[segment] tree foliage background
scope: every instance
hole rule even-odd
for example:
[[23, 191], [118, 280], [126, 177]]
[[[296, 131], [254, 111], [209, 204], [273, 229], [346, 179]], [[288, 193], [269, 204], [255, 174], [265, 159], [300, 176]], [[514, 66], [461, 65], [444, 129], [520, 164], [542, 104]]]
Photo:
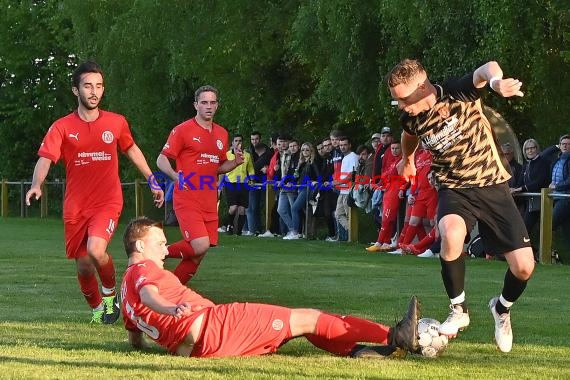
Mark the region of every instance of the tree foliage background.
[[[358, 142], [365, 142], [371, 133], [387, 125], [397, 129], [398, 111], [389, 105], [390, 98], [382, 77], [404, 57], [420, 58], [435, 81], [462, 75], [489, 60], [498, 60], [507, 75], [522, 79], [526, 96], [521, 99], [503, 99], [492, 93], [485, 95], [487, 104], [497, 109], [516, 131], [520, 140], [535, 136], [544, 146], [555, 143], [561, 134], [570, 132], [570, 10], [566, 0], [471, 0], [364, 0], [357, 2], [338, 0], [297, 1], [293, 0], [225, 1], [98, 0], [24, 1], [0, 0], [2, 19], [0, 37], [0, 177], [12, 179], [30, 178], [41, 139], [53, 121], [74, 109], [77, 104], [70, 91], [70, 74], [76, 64], [87, 59], [95, 59], [104, 68], [106, 92], [102, 107], [124, 114], [129, 121], [136, 139], [152, 165], [171, 128], [194, 114], [193, 91], [202, 84], [212, 84], [221, 91], [221, 106], [215, 120], [236, 134], [260, 130], [267, 138], [271, 133], [287, 132], [302, 140], [317, 141], [334, 128], [340, 128]], [[133, 169], [125, 165], [125, 176], [134, 175]], [[52, 176], [62, 176], [60, 168], [52, 170]]]

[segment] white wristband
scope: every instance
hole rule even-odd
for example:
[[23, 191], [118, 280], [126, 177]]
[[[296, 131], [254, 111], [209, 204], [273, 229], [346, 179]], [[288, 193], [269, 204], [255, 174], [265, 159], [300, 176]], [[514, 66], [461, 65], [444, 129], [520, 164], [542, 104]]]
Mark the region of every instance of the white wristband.
[[501, 80], [503, 78], [496, 77], [498, 76], [494, 76], [489, 80], [489, 84], [490, 88], [494, 90], [493, 86], [494, 82]]

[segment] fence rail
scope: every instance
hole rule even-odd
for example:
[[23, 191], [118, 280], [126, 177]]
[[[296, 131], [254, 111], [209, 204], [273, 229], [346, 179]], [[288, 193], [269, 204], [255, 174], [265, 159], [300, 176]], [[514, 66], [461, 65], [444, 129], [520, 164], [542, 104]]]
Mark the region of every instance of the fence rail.
[[[10, 202], [9, 197], [12, 191], [9, 187], [17, 186], [19, 190], [19, 203], [20, 217], [24, 218], [28, 216], [28, 208], [25, 201], [26, 194], [31, 185], [31, 181], [14, 181], [2, 180], [0, 187], [0, 216], [5, 217], [10, 215]], [[57, 190], [61, 195], [62, 202], [65, 195], [65, 181], [57, 181], [47, 181], [43, 183], [41, 187], [42, 195], [39, 200], [40, 204], [40, 218], [46, 218], [49, 214], [49, 210], [48, 206], [51, 192], [49, 189], [55, 186], [61, 186], [61, 191]], [[135, 216], [143, 215], [143, 185], [147, 186], [146, 181], [142, 181], [137, 179], [133, 182], [127, 182], [121, 183], [122, 187], [133, 187], [135, 204]]]
[[[540, 198], [541, 207], [540, 226], [540, 242], [539, 249], [540, 261], [543, 263], [551, 263], [552, 245], [552, 220], [553, 204], [555, 199], [565, 199], [570, 198], [570, 194], [558, 193], [552, 192], [549, 188], [545, 188], [539, 193], [522, 193], [514, 194], [515, 197], [521, 197], [525, 198], [532, 197]], [[28, 216], [28, 209], [25, 203], [25, 197], [27, 190], [31, 185], [31, 181], [14, 181], [2, 180], [0, 187], [1, 191], [0, 216], [4, 217], [8, 216], [10, 207], [9, 196], [10, 191], [9, 186], [17, 186], [19, 190], [20, 210], [20, 217], [24, 218]], [[143, 187], [147, 186], [146, 182], [137, 179], [133, 182], [126, 182], [121, 184], [123, 188], [133, 187], [134, 201], [135, 216], [143, 215]], [[44, 182], [42, 186], [42, 196], [40, 199], [40, 217], [44, 218], [48, 216], [49, 186], [61, 186], [61, 199], [63, 202], [65, 191], [65, 181], [59, 181]], [[356, 241], [358, 238], [358, 214], [356, 209], [351, 208], [351, 212], [349, 216], [349, 223], [351, 227], [349, 233], [349, 241]], [[266, 197], [266, 225], [269, 227], [271, 211], [275, 200], [272, 186], [267, 186]]]

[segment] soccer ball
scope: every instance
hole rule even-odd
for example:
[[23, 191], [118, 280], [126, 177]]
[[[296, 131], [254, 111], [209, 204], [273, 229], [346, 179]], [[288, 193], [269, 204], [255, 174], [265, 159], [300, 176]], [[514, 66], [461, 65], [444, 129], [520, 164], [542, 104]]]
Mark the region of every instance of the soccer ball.
[[418, 342], [420, 346], [420, 352], [423, 357], [435, 358], [444, 351], [447, 346], [448, 342], [447, 336], [439, 334], [440, 321], [430, 318], [423, 318], [418, 321]]

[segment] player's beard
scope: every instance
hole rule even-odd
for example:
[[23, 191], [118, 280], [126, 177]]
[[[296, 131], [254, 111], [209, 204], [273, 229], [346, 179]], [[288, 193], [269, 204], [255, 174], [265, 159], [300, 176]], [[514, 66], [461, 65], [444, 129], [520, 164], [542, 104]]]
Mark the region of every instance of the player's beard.
[[80, 95], [79, 98], [80, 101], [84, 108], [85, 108], [88, 110], [92, 110], [98, 108], [100, 98], [99, 100], [97, 97], [97, 102], [94, 104], [90, 103], [89, 100], [91, 98], [87, 98]]

